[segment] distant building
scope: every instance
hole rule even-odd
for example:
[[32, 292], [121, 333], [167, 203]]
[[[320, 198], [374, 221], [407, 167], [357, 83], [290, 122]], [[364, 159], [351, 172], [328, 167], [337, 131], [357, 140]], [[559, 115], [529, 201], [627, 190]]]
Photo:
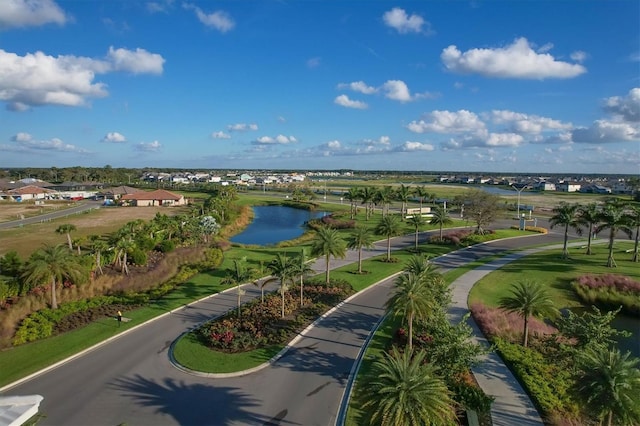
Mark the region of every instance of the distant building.
[[141, 191], [130, 194], [123, 195], [120, 199], [125, 205], [138, 206], [136, 207], [157, 206], [178, 206], [187, 204], [184, 196], [166, 190], [160, 189], [153, 191]]
[[570, 182], [566, 181], [561, 183], [556, 184], [556, 187], [557, 191], [566, 192], [575, 192], [580, 191], [582, 185], [580, 183], [574, 182]]

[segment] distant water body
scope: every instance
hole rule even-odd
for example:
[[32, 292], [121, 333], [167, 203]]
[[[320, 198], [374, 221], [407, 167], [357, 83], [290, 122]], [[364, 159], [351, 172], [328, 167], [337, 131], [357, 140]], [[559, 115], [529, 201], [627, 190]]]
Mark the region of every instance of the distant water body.
[[254, 214], [254, 220], [243, 232], [234, 236], [230, 240], [235, 243], [257, 245], [269, 245], [296, 238], [302, 235], [305, 231], [304, 224], [312, 219], [324, 216], [326, 212], [316, 212], [288, 207], [280, 206], [258, 206], [253, 208]]

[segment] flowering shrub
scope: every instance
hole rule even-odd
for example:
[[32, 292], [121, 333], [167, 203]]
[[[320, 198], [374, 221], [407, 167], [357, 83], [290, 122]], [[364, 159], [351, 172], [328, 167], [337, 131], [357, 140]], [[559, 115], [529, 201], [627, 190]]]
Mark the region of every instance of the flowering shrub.
[[[511, 342], [520, 342], [522, 339], [522, 334], [524, 327], [524, 323], [523, 318], [516, 314], [495, 308], [490, 308], [483, 304], [479, 303], [473, 303], [470, 308], [473, 317], [479, 327], [490, 340], [499, 337]], [[557, 333], [557, 329], [534, 317], [530, 317], [528, 321], [530, 337], [538, 337]]]
[[574, 290], [580, 297], [583, 300], [589, 304], [595, 304], [610, 308], [616, 309], [621, 306], [624, 312], [636, 316], [640, 315], [640, 282], [634, 280], [629, 277], [615, 274], [606, 274], [598, 275], [588, 274], [578, 277], [572, 284]]
[[277, 292], [267, 295], [263, 303], [258, 299], [242, 306], [239, 317], [237, 310], [232, 310], [225, 315], [201, 326], [195, 332], [196, 337], [204, 344], [212, 349], [231, 353], [247, 351], [263, 346], [274, 344], [283, 344], [327, 310], [330, 306], [334, 306], [353, 292], [350, 286], [340, 283], [327, 287], [313, 281], [309, 281], [305, 286], [305, 297], [303, 307], [299, 307], [299, 288], [293, 288], [285, 293], [285, 318], [281, 318], [282, 301], [281, 294]]

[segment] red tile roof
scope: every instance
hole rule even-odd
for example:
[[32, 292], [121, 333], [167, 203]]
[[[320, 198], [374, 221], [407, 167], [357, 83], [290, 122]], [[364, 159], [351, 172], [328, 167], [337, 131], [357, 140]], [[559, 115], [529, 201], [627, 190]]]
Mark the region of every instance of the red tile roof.
[[154, 191], [146, 192], [148, 191], [135, 192], [137, 193], [123, 195], [120, 199], [127, 200], [172, 200], [177, 201], [183, 198], [183, 196], [164, 190], [160, 189]]

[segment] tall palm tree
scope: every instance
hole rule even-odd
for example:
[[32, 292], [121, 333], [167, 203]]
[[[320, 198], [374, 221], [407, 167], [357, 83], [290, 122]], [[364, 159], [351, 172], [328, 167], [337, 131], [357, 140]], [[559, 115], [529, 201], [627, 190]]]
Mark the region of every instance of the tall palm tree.
[[629, 224], [631, 227], [635, 227], [635, 237], [633, 253], [632, 262], [640, 262], [639, 253], [640, 231], [640, 207], [636, 206], [630, 206], [630, 212], [628, 215], [629, 220]]
[[435, 307], [427, 282], [422, 276], [411, 273], [406, 273], [397, 277], [395, 281], [395, 292], [387, 302], [385, 306], [388, 312], [393, 316], [405, 318], [408, 328], [408, 345], [410, 351], [412, 348], [413, 324], [415, 319], [421, 319], [426, 318]]
[[414, 354], [408, 350], [401, 354], [395, 346], [390, 353], [385, 353], [382, 359], [378, 359], [373, 363], [370, 371], [364, 379], [363, 387], [364, 393], [363, 397], [364, 401], [362, 407], [365, 413], [364, 424], [387, 426], [451, 424], [456, 424], [455, 404], [447, 387], [443, 380], [437, 376], [435, 365], [425, 362], [425, 351], [420, 351]]
[[82, 280], [84, 272], [83, 267], [78, 263], [78, 258], [61, 245], [52, 246], [46, 244], [44, 247], [36, 251], [31, 257], [25, 267], [22, 276], [26, 284], [33, 286], [41, 285], [44, 282], [49, 281], [51, 285], [51, 309], [57, 309], [56, 285], [63, 282], [68, 279], [74, 282], [78, 282]]
[[372, 248], [374, 245], [374, 240], [373, 235], [370, 228], [362, 226], [356, 226], [350, 234], [347, 239], [347, 248], [354, 250], [358, 250], [358, 273], [361, 274], [362, 272], [362, 248]]
[[129, 274], [128, 263], [128, 254], [135, 248], [135, 243], [131, 237], [122, 237], [115, 243], [115, 249], [116, 253], [114, 262], [121, 267], [121, 272], [127, 275]]
[[345, 195], [345, 197], [350, 203], [350, 218], [353, 220], [355, 216], [357, 208], [356, 207], [356, 203], [361, 197], [361, 190], [357, 187], [351, 187]]
[[577, 215], [579, 205], [575, 204], [570, 204], [563, 202], [556, 206], [553, 210], [554, 215], [550, 218], [549, 222], [551, 229], [559, 225], [564, 226], [564, 237], [562, 258], [569, 258], [568, 245], [568, 238], [569, 228], [573, 228], [578, 235], [582, 235], [582, 231], [581, 224]]
[[59, 234], [63, 234], [66, 235], [69, 250], [73, 250], [73, 248], [71, 236], [71, 232], [75, 231], [77, 229], [75, 225], [71, 224], [62, 224], [57, 228], [55, 232]]
[[632, 231], [629, 226], [629, 216], [625, 214], [625, 204], [614, 200], [606, 202], [601, 211], [600, 216], [600, 224], [596, 229], [597, 233], [609, 228], [609, 237], [607, 267], [618, 267], [613, 256], [613, 251], [615, 238], [618, 231], [622, 231], [631, 238], [632, 236]]
[[387, 262], [391, 261], [391, 239], [392, 237], [400, 235], [402, 231], [402, 225], [396, 216], [390, 215], [386, 215], [381, 218], [375, 229], [375, 233], [387, 237]]
[[439, 225], [439, 237], [441, 241], [443, 237], [443, 227], [452, 223], [453, 222], [448, 213], [443, 206], [436, 206], [432, 213], [432, 217], [429, 222], [429, 224], [434, 225]]
[[384, 186], [378, 189], [375, 194], [374, 199], [381, 207], [383, 216], [389, 215], [389, 207], [394, 198], [395, 194], [394, 189], [390, 186]]
[[420, 255], [412, 255], [407, 261], [403, 269], [404, 272], [409, 273], [420, 276], [427, 275], [435, 271], [435, 267], [433, 263], [429, 260], [428, 256]]
[[397, 189], [395, 193], [396, 198], [401, 202], [401, 213], [403, 219], [406, 213], [407, 205], [412, 193], [412, 190], [410, 186], [406, 186], [402, 183]]
[[557, 315], [557, 310], [554, 305], [553, 299], [545, 287], [536, 282], [527, 280], [523, 280], [516, 283], [508, 296], [502, 297], [499, 302], [499, 306], [506, 311], [515, 313], [522, 317], [524, 321], [523, 338], [523, 346], [527, 348], [528, 342], [529, 326], [528, 321], [531, 316], [540, 317]]
[[364, 187], [360, 192], [360, 199], [362, 204], [365, 205], [365, 214], [366, 220], [369, 220], [373, 209], [373, 201], [376, 193], [376, 189], [372, 187]]
[[244, 293], [241, 288], [241, 284], [248, 282], [252, 275], [252, 271], [247, 266], [246, 256], [239, 259], [233, 259], [231, 268], [227, 269], [225, 278], [220, 282], [225, 285], [235, 285], [237, 293], [237, 312], [239, 318], [241, 314], [241, 297]]
[[285, 318], [285, 295], [288, 288], [288, 284], [293, 281], [296, 266], [293, 259], [288, 257], [283, 253], [278, 253], [275, 258], [269, 263], [268, 268], [271, 271], [272, 277], [266, 280], [268, 282], [275, 281], [279, 281], [279, 291], [281, 295], [282, 302], [281, 307], [281, 317]]
[[102, 253], [106, 251], [109, 248], [107, 243], [98, 236], [96, 235], [91, 237], [91, 250], [95, 257], [95, 270], [102, 274], [103, 274], [102, 265]]
[[596, 346], [582, 352], [577, 356], [578, 372], [576, 376], [574, 391], [584, 407], [601, 422], [606, 418], [606, 424], [610, 426], [615, 423], [626, 425], [640, 424], [640, 358], [631, 358], [629, 352], [623, 354], [617, 349], [610, 349], [600, 346]]
[[423, 186], [416, 186], [413, 190], [414, 195], [419, 199], [421, 214], [422, 212], [423, 204], [429, 197], [430, 199], [430, 194], [427, 189]]
[[325, 281], [328, 286], [330, 282], [330, 260], [331, 256], [343, 258], [346, 256], [346, 246], [345, 242], [340, 235], [337, 230], [326, 226], [318, 229], [312, 242], [311, 253], [312, 256], [323, 256], [326, 262]]
[[421, 213], [417, 213], [419, 214], [413, 214], [408, 220], [409, 225], [413, 227], [415, 232], [415, 251], [418, 252], [418, 245], [419, 233], [420, 227], [424, 226], [426, 223], [425, 219], [423, 218]]
[[600, 209], [598, 204], [594, 203], [589, 204], [578, 207], [577, 218], [580, 225], [588, 226], [588, 240], [586, 252], [587, 256], [592, 254], [591, 246], [594, 227], [599, 223]]
[[304, 287], [304, 280], [305, 276], [313, 275], [315, 271], [310, 266], [306, 255], [305, 248], [302, 248], [299, 258], [295, 261], [293, 269], [294, 274], [299, 277], [300, 289], [300, 306], [303, 307]]

